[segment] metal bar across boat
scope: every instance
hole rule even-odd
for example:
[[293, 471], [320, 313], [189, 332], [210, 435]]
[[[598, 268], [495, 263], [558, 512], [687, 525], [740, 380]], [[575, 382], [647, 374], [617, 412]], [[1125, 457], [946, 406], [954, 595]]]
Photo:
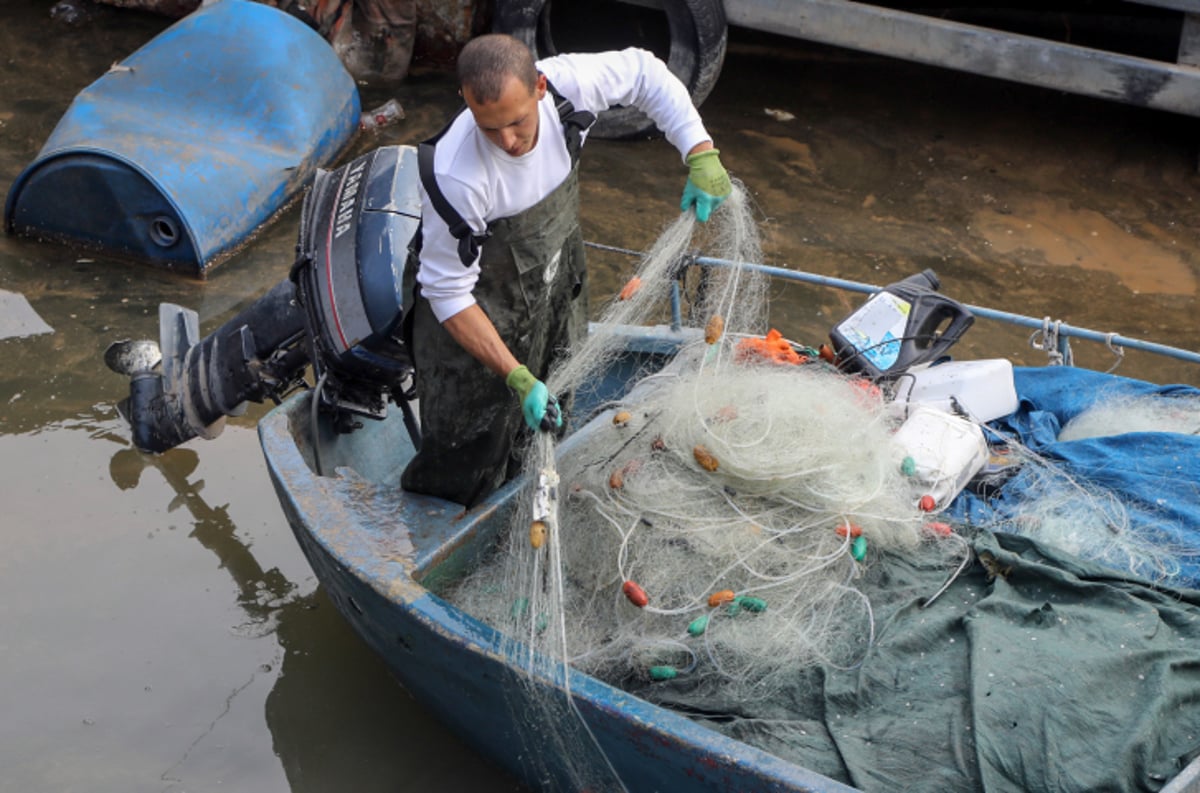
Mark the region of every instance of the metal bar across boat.
[[[1149, 352], [1194, 363], [1200, 363], [1200, 353], [1111, 333], [1076, 327], [1060, 321], [1053, 321], [1048, 318], [1037, 318], [968, 304], [964, 304], [975, 315], [1041, 331], [1052, 325], [1055, 333], [1060, 337], [1072, 337]], [[870, 294], [881, 292], [881, 287], [860, 282], [768, 265], [701, 256], [696, 256], [687, 262], [702, 266], [721, 267], [736, 267], [784, 279]], [[677, 329], [683, 324], [677, 283], [671, 292], [672, 328]], [[641, 255], [636, 251], [587, 241], [587, 246], [628, 255]]]

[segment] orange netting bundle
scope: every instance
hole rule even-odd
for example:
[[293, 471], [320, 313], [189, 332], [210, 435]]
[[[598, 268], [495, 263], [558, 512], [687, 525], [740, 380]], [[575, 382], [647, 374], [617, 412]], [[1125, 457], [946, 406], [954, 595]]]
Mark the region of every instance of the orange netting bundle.
[[747, 337], [738, 342], [736, 348], [736, 360], [740, 363], [764, 362], [784, 364], [801, 364], [807, 362], [808, 358], [798, 353], [778, 330], [771, 328], [765, 337]]

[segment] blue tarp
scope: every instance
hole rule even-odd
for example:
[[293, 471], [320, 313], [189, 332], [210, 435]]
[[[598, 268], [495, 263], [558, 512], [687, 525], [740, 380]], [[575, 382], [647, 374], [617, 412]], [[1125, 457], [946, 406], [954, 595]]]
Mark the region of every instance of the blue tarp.
[[[1060, 431], [1072, 418], [1105, 401], [1141, 397], [1200, 397], [1200, 389], [1179, 385], [1162, 386], [1074, 367], [1014, 368], [1014, 381], [1020, 400], [1018, 410], [1010, 416], [993, 422], [991, 426], [1044, 457], [1082, 483], [1106, 488], [1124, 504], [1134, 530], [1142, 529], [1166, 543], [1181, 566], [1172, 583], [1178, 586], [1200, 587], [1200, 435], [1169, 432], [1122, 432], [1116, 427], [1110, 436], [1058, 441]], [[982, 526], [993, 526], [1019, 511], [1030, 493], [1038, 486], [1036, 470], [1022, 470], [988, 498], [967, 490], [949, 508], [946, 515]]]

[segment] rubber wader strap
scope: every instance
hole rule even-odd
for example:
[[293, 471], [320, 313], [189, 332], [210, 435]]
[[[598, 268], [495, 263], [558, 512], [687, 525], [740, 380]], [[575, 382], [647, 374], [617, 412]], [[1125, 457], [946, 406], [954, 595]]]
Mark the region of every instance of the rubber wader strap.
[[[434, 157], [436, 144], [466, 108], [463, 108], [437, 135], [418, 145], [418, 166], [420, 179], [437, 213], [447, 225], [451, 235], [457, 239], [459, 257], [465, 267], [471, 266], [479, 255], [480, 246], [491, 237], [490, 232], [474, 233], [470, 226], [444, 196], [434, 174]], [[556, 110], [563, 129], [565, 143], [573, 166], [577, 163], [582, 145], [583, 134], [596, 120], [596, 115], [588, 111], [577, 111], [572, 103], [563, 97], [548, 80], [547, 87], [555, 101]]]
[[597, 116], [589, 111], [577, 111], [572, 103], [560, 94], [554, 86], [547, 79], [547, 87], [555, 101], [556, 108], [560, 122], [563, 126], [563, 131], [567, 149], [573, 166], [577, 163], [582, 145], [582, 133], [595, 123]]
[[436, 142], [445, 131], [418, 146], [418, 166], [420, 179], [438, 215], [445, 221], [452, 236], [458, 240], [458, 252], [460, 260], [465, 267], [471, 266], [478, 256], [481, 245], [491, 236], [487, 230], [479, 234], [474, 233], [469, 225], [447, 200], [438, 185], [434, 173], [434, 158]]

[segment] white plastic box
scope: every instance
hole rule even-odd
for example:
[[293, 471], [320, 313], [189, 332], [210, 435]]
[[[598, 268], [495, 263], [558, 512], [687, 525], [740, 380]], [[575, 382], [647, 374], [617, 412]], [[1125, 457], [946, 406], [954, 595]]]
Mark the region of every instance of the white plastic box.
[[1017, 409], [1018, 399], [1015, 389], [1012, 363], [1005, 359], [986, 359], [959, 362], [955, 361], [934, 365], [914, 367], [895, 380], [893, 398], [897, 406], [905, 408], [899, 415], [909, 415], [912, 406], [918, 404], [927, 405], [948, 412], [955, 412], [955, 403], [973, 420], [984, 423], [1009, 415]]

